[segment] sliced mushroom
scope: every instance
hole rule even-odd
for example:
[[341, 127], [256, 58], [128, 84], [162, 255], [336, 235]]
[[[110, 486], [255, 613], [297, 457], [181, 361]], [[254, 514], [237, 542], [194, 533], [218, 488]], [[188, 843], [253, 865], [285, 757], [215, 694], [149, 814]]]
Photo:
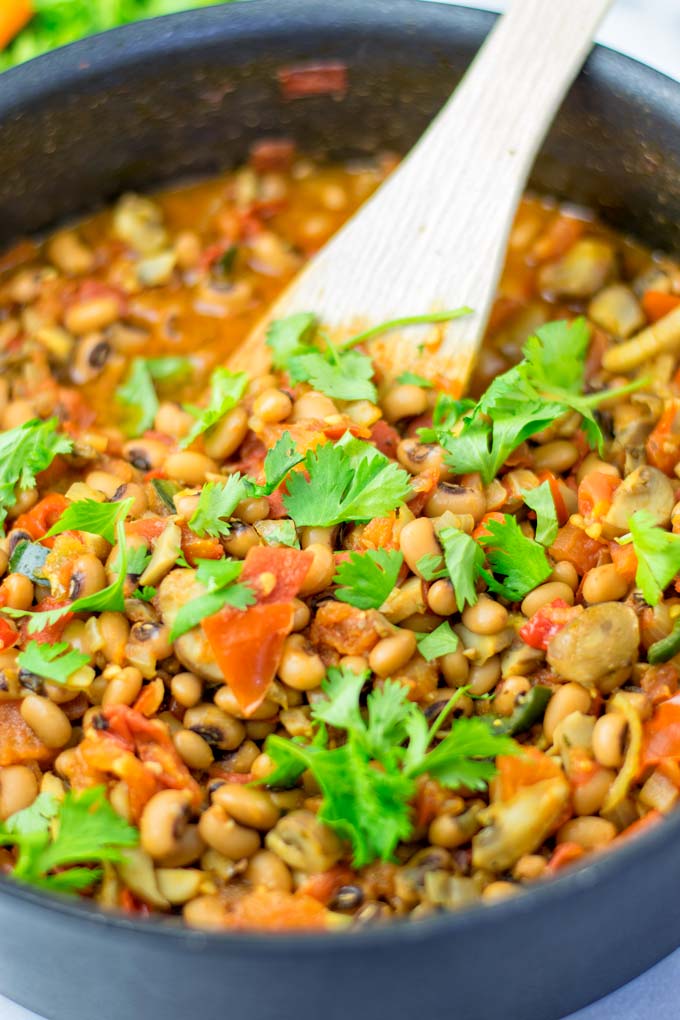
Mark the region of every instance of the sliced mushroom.
[[655, 523], [664, 527], [670, 523], [672, 510], [674, 503], [674, 492], [672, 484], [666, 475], [656, 468], [645, 464], [633, 471], [615, 491], [610, 509], [604, 519], [604, 527], [603, 532], [607, 538], [614, 538], [622, 535], [629, 531], [629, 519], [635, 511], [644, 509], [652, 515]]
[[644, 313], [633, 291], [627, 286], [621, 283], [615, 283], [596, 293], [589, 304], [588, 311], [589, 318], [608, 332], [624, 339], [627, 338], [645, 325], [646, 321]]
[[165, 528], [156, 541], [150, 561], [139, 579], [139, 585], [157, 585], [161, 580], [172, 568], [176, 562], [181, 550], [182, 533], [180, 527], [172, 521]]
[[617, 602], [606, 602], [588, 607], [553, 637], [548, 646], [547, 656], [549, 664], [563, 679], [576, 682], [588, 687], [596, 686], [610, 691], [612, 684], [623, 682], [637, 658], [640, 636], [637, 616], [631, 607]]
[[599, 291], [615, 272], [615, 253], [611, 244], [599, 238], [585, 238], [576, 242], [559, 260], [547, 264], [539, 271], [539, 284], [542, 291], [558, 296], [580, 298], [589, 297]]
[[521, 856], [534, 852], [542, 844], [564, 812], [570, 798], [570, 786], [564, 776], [557, 776], [520, 789], [508, 802], [498, 801], [481, 814], [485, 826], [472, 839], [472, 866], [495, 872], [502, 872], [510, 869]]
[[503, 679], [512, 676], [527, 676], [534, 672], [541, 664], [544, 658], [544, 652], [539, 649], [535, 649], [528, 645], [521, 638], [515, 637], [511, 645], [501, 655], [501, 671]]
[[470, 630], [462, 624], [457, 624], [454, 629], [461, 641], [465, 652], [474, 651], [474, 664], [481, 666], [491, 658], [511, 645], [515, 636], [514, 627], [507, 627], [493, 635], [481, 635]]
[[283, 817], [267, 835], [265, 841], [267, 848], [278, 855], [284, 862], [294, 869], [310, 873], [314, 873], [326, 871], [339, 861], [342, 855], [342, 845], [334, 832], [310, 811], [301, 809], [293, 811]]
[[382, 615], [392, 623], [397, 624], [414, 615], [426, 612], [427, 605], [423, 595], [422, 581], [417, 577], [406, 580], [400, 587], [394, 588], [381, 608]]

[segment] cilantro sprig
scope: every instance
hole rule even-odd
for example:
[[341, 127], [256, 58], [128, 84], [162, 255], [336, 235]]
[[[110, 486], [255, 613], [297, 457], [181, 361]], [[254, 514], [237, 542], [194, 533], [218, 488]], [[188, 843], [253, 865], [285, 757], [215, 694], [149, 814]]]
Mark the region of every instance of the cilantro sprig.
[[245, 609], [257, 601], [251, 586], [237, 581], [243, 569], [243, 562], [234, 559], [206, 560], [198, 559], [197, 564], [197, 580], [208, 589], [206, 593], [182, 606], [175, 618], [171, 630], [170, 637], [173, 641], [199, 624], [204, 619], [215, 614], [227, 605], [240, 609]]
[[41, 793], [31, 806], [13, 815], [0, 825], [0, 845], [16, 847], [18, 855], [12, 874], [15, 879], [52, 892], [76, 893], [92, 886], [102, 877], [101, 863], [121, 861], [123, 849], [135, 846], [139, 840], [138, 832], [113, 809], [106, 798], [104, 787], [98, 786], [77, 794], [67, 792], [61, 804], [50, 794]]
[[64, 685], [68, 684], [70, 678], [80, 669], [89, 663], [90, 659], [88, 655], [71, 648], [67, 642], [60, 642], [53, 645], [31, 641], [18, 656], [17, 661], [20, 669], [39, 677]]
[[247, 497], [248, 491], [246, 483], [238, 473], [231, 476], [224, 482], [208, 482], [202, 488], [196, 509], [188, 523], [190, 528], [201, 537], [206, 535], [216, 538], [228, 535], [231, 529], [229, 521], [237, 505]]
[[210, 393], [207, 407], [200, 407], [190, 404], [185, 404], [184, 409], [190, 413], [196, 420], [189, 432], [181, 441], [180, 446], [184, 448], [190, 446], [198, 437], [218, 423], [241, 400], [248, 383], [248, 375], [243, 372], [234, 373], [221, 366], [213, 371], [210, 382]]
[[34, 419], [14, 428], [3, 431], [0, 435], [0, 531], [9, 509], [17, 502], [17, 490], [22, 491], [35, 488], [37, 475], [48, 468], [57, 455], [71, 452], [73, 443], [68, 437], [58, 432], [59, 422], [55, 417], [45, 421]]
[[632, 543], [638, 562], [636, 582], [649, 606], [656, 606], [662, 598], [664, 590], [680, 572], [680, 535], [669, 532], [657, 525], [653, 515], [647, 510], [638, 510], [629, 519], [630, 534], [617, 540], [621, 544]]
[[559, 528], [558, 518], [550, 482], [546, 480], [535, 488], [521, 492], [525, 503], [529, 508], [535, 511], [537, 517], [535, 535], [537, 542], [544, 546], [548, 547], [555, 541]]
[[[486, 551], [489, 564], [494, 574], [483, 568], [479, 571], [490, 589], [511, 601], [518, 601], [543, 582], [550, 576], [552, 570], [542, 546], [524, 534], [514, 517], [506, 514], [503, 521], [489, 520], [485, 526], [487, 533], [481, 536], [479, 541]], [[492, 575], [499, 575], [503, 578], [502, 582]]]
[[455, 652], [459, 644], [459, 638], [452, 629], [449, 622], [445, 619], [433, 632], [416, 635], [419, 652], [428, 662], [447, 654]]
[[103, 503], [90, 499], [78, 500], [71, 503], [64, 511], [58, 520], [45, 535], [46, 539], [55, 536], [70, 530], [81, 531], [92, 534], [99, 535], [112, 544], [115, 542], [117, 522], [126, 518], [130, 511], [134, 500], [130, 498], [123, 501], [108, 503]]
[[165, 356], [167, 357], [148, 358], [138, 357], [133, 360], [125, 380], [116, 391], [114, 399], [125, 408], [124, 429], [128, 435], [138, 436], [152, 427], [160, 405], [154, 383], [168, 381], [178, 382], [187, 377], [192, 371], [192, 364], [189, 358], [182, 356]]
[[348, 560], [339, 564], [333, 582], [341, 586], [335, 592], [336, 598], [360, 609], [379, 609], [383, 604], [395, 586], [403, 561], [402, 553], [394, 550], [379, 549], [362, 552], [350, 552]]
[[411, 495], [410, 477], [406, 471], [385, 456], [372, 445], [357, 439], [346, 433], [338, 443], [327, 443], [307, 452], [303, 462], [307, 473], [294, 472], [289, 475], [287, 484], [288, 492], [283, 499], [286, 510], [297, 526], [333, 526], [345, 521], [360, 521], [387, 515]]
[[[409, 701], [404, 686], [389, 680], [368, 695], [365, 713], [359, 702], [368, 674], [357, 675], [344, 668], [330, 668], [322, 687], [327, 699], [315, 702], [312, 712], [319, 729], [312, 744], [305, 745], [272, 734], [266, 741], [266, 751], [278, 768], [265, 779], [268, 786], [294, 785], [304, 771], [310, 769], [322, 792], [322, 803], [318, 816], [352, 844], [354, 867], [361, 867], [376, 859], [390, 860], [399, 842], [408, 840], [414, 832], [411, 802], [416, 793], [416, 777], [426, 773], [452, 789], [462, 786], [482, 791], [496, 772], [494, 759], [501, 754], [519, 754], [519, 747], [508, 736], [493, 734], [481, 718], [457, 719], [447, 734], [431, 747], [464, 689], [457, 691], [431, 727], [418, 706]], [[344, 743], [327, 747], [326, 726], [343, 731]]]

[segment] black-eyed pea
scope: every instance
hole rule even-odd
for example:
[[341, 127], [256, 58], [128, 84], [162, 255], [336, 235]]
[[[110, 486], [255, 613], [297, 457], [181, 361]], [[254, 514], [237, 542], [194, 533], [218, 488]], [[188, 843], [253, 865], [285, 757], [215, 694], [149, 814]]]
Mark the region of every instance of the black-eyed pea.
[[[22, 425], [36, 417], [36, 411], [33, 402], [26, 399], [16, 399], [9, 402], [3, 410], [1, 418], [2, 428], [8, 430]], [[24, 490], [32, 494], [33, 490]], [[35, 497], [35, 501], [37, 501], [37, 493], [34, 493]]]
[[205, 739], [211, 747], [221, 750], [234, 750], [243, 742], [246, 732], [243, 723], [224, 712], [215, 705], [210, 703], [203, 703], [187, 709], [182, 722], [186, 728], [193, 730]]
[[178, 729], [172, 736], [172, 742], [177, 753], [181, 759], [188, 767], [202, 771], [212, 765], [214, 758], [211, 747], [200, 734], [191, 729]]
[[47, 698], [32, 694], [22, 699], [20, 707], [21, 714], [24, 720], [43, 744], [51, 749], [58, 749], [63, 747], [69, 742], [72, 732], [72, 727], [68, 718], [58, 705]]
[[585, 601], [590, 604], [613, 601], [617, 601], [624, 598], [628, 591], [629, 584], [616, 569], [613, 564], [604, 564], [591, 568], [583, 577], [582, 594]]
[[628, 727], [625, 716], [619, 712], [613, 711], [598, 718], [593, 731], [592, 746], [594, 755], [599, 764], [607, 768], [617, 769], [623, 764]]
[[86, 477], [86, 482], [92, 489], [104, 494], [108, 500], [113, 499], [115, 493], [121, 485], [121, 479], [115, 474], [101, 470], [95, 470], [88, 473]]
[[581, 816], [598, 814], [616, 777], [616, 772], [612, 769], [595, 766], [591, 775], [583, 782], [578, 783], [574, 788], [572, 795], [572, 802], [575, 814]]
[[30, 578], [23, 574], [13, 573], [6, 576], [0, 587], [0, 595], [2, 599], [2, 604], [15, 610], [27, 610], [32, 606], [34, 595], [34, 587]]
[[501, 675], [501, 660], [499, 654], [491, 657], [481, 665], [472, 664], [468, 679], [470, 694], [478, 697], [488, 693], [495, 687], [499, 680]]
[[119, 665], [123, 662], [125, 647], [129, 638], [130, 625], [124, 614], [110, 611], [106, 611], [98, 617], [98, 629], [101, 640], [101, 649], [105, 651], [107, 658], [112, 662]]
[[101, 561], [95, 555], [85, 553], [77, 557], [73, 562], [71, 568], [71, 576], [68, 591], [68, 598], [73, 600], [95, 594], [107, 586], [107, 580], [106, 571]]
[[266, 519], [269, 515], [270, 509], [268, 501], [265, 497], [252, 497], [244, 500], [238, 504], [232, 515], [246, 525], [252, 525]]
[[217, 461], [222, 461], [232, 456], [243, 442], [248, 431], [248, 414], [242, 406], [237, 406], [229, 412], [205, 435], [203, 443], [206, 454]]
[[325, 675], [326, 671], [324, 663], [305, 638], [299, 634], [291, 634], [285, 641], [278, 671], [278, 675], [283, 683], [292, 688], [305, 691], [312, 690], [319, 686]]
[[572, 713], [577, 712], [587, 714], [591, 707], [591, 697], [589, 691], [579, 683], [569, 682], [558, 687], [553, 694], [549, 702], [544, 716], [543, 725], [544, 734], [547, 740], [552, 743], [555, 731], [558, 725]]
[[496, 690], [492, 705], [494, 713], [504, 716], [510, 716], [517, 706], [518, 699], [529, 692], [531, 688], [530, 681], [525, 677], [519, 675], [515, 676], [509, 676], [501, 681]]
[[537, 447], [533, 452], [533, 465], [536, 471], [548, 470], [556, 474], [561, 474], [567, 471], [576, 464], [580, 457], [579, 450], [575, 443], [565, 439], [557, 439]]
[[467, 606], [462, 613], [462, 622], [467, 628], [477, 634], [489, 636], [496, 634], [505, 629], [508, 623], [508, 611], [502, 605], [486, 595], [481, 594], [476, 604]]
[[251, 857], [260, 849], [261, 843], [259, 833], [252, 829], [238, 824], [219, 804], [214, 803], [203, 812], [199, 821], [199, 832], [203, 840], [211, 847], [226, 857], [232, 860], [239, 860]]
[[138, 483], [134, 482], [125, 482], [119, 486], [113, 497], [114, 501], [122, 501], [130, 499], [133, 501], [128, 512], [129, 516], [136, 518], [143, 516], [147, 510], [149, 505], [147, 496], [144, 487]]
[[281, 818], [273, 829], [268, 832], [265, 841], [267, 849], [274, 853], [293, 869], [309, 873], [315, 873], [328, 870], [341, 859], [343, 849], [340, 840], [330, 827], [317, 818], [315, 814], [307, 810], [294, 810]]
[[291, 601], [294, 607], [294, 615], [292, 627], [292, 632], [298, 632], [305, 629], [310, 622], [311, 612], [308, 606], [301, 599], [295, 598]]
[[521, 891], [518, 885], [508, 881], [499, 880], [490, 883], [484, 889], [482, 893], [482, 901], [486, 903], [493, 903], [501, 901], [517, 895]]
[[147, 802], [142, 813], [139, 826], [141, 848], [155, 860], [166, 858], [179, 849], [182, 837], [188, 827], [191, 816], [190, 795], [187, 790], [176, 790], [166, 789], [156, 794]]
[[38, 782], [35, 774], [32, 769], [25, 765], [18, 764], [0, 768], [0, 821], [4, 821], [12, 815], [30, 806], [38, 796]]
[[449, 470], [444, 464], [444, 454], [442, 448], [437, 444], [425, 444], [412, 437], [406, 437], [400, 441], [397, 447], [397, 458], [401, 464], [405, 468], [412, 474], [417, 475], [429, 471], [439, 471], [441, 477], [446, 477]]
[[447, 685], [451, 687], [459, 687], [465, 685], [467, 682], [470, 670], [470, 660], [464, 655], [463, 651], [460, 647], [455, 651], [440, 657], [439, 661], [439, 665]]
[[280, 857], [268, 850], [259, 850], [249, 860], [244, 876], [253, 887], [286, 892], [291, 892], [293, 887], [293, 879], [289, 869]]
[[206, 474], [217, 473], [217, 463], [210, 457], [197, 452], [187, 450], [169, 454], [165, 462], [164, 471], [168, 478], [182, 482], [188, 485], [200, 485], [206, 480]]
[[101, 293], [103, 294], [79, 300], [70, 305], [64, 315], [64, 325], [69, 332], [77, 336], [82, 336], [105, 329], [117, 321], [120, 317], [120, 301], [117, 295], [110, 293]]
[[310, 391], [303, 394], [294, 402], [291, 417], [292, 422], [297, 422], [312, 419], [324, 420], [338, 415], [338, 409], [334, 402], [327, 396], [317, 391]]
[[487, 511], [487, 503], [485, 494], [481, 487], [467, 486], [447, 481], [440, 481], [436, 488], [428, 500], [425, 507], [425, 514], [429, 517], [438, 517], [447, 512], [460, 516], [470, 515], [475, 523], [479, 522]]
[[216, 895], [209, 894], [199, 896], [185, 904], [182, 912], [183, 920], [189, 927], [201, 930], [212, 930], [217, 931], [227, 928], [229, 923], [229, 914], [226, 904]]
[[369, 669], [369, 665], [368, 661], [364, 656], [356, 655], [346, 655], [341, 658], [340, 662], [340, 666], [358, 675], [360, 675]]
[[335, 572], [335, 561], [333, 552], [329, 546], [319, 543], [312, 543], [307, 548], [307, 552], [311, 553], [313, 558], [300, 590], [299, 594], [303, 597], [319, 593], [330, 586]]
[[75, 231], [68, 230], [59, 232], [49, 242], [47, 248], [47, 255], [54, 266], [67, 276], [79, 276], [90, 272], [94, 265], [94, 254], [92, 250], [80, 237]]
[[177, 403], [165, 401], [160, 404], [154, 420], [154, 429], [176, 439], [180, 439], [187, 435], [195, 421], [192, 415], [188, 412], [183, 410]]
[[167, 460], [169, 451], [167, 445], [159, 440], [148, 438], [137, 438], [124, 443], [123, 453], [126, 460], [140, 471], [146, 473], [150, 471], [162, 468]]
[[616, 477], [620, 477], [620, 471], [615, 465], [602, 460], [596, 454], [591, 452], [583, 460], [579, 466], [576, 475], [577, 484], [580, 484], [587, 475], [594, 471]]
[[428, 405], [427, 393], [424, 388], [412, 383], [403, 383], [395, 386], [386, 393], [381, 402], [384, 417], [389, 422], [395, 422], [405, 418], [415, 417], [424, 413]]
[[275, 771], [277, 767], [275, 763], [266, 752], [261, 752], [253, 760], [249, 769], [254, 780], [261, 780], [265, 779]]
[[539, 880], [545, 874], [548, 862], [541, 854], [525, 854], [517, 861], [512, 870], [512, 876], [516, 881], [525, 882], [529, 882]]
[[253, 403], [253, 414], [264, 423], [278, 423], [288, 418], [292, 412], [293, 402], [286, 392], [277, 388], [266, 389], [256, 397]]
[[563, 599], [569, 606], [574, 604], [574, 592], [569, 584], [557, 581], [550, 581], [540, 585], [527, 595], [522, 602], [521, 607], [522, 613], [529, 618], [545, 606], [557, 599]]
[[433, 556], [438, 558], [435, 563], [436, 569], [444, 566], [442, 550], [436, 537], [433, 524], [430, 518], [421, 517], [407, 523], [400, 532], [399, 541], [400, 549], [408, 566], [413, 573], [422, 576], [418, 566], [425, 556]]
[[427, 604], [431, 611], [439, 616], [446, 617], [453, 615], [457, 610], [457, 605], [454, 591], [451, 582], [446, 579], [437, 579], [429, 588], [427, 594]]
[[406, 629], [402, 629], [396, 633], [377, 642], [369, 654], [369, 665], [372, 671], [381, 677], [387, 677], [403, 667], [414, 656], [417, 646], [417, 642], [414, 632]]
[[260, 789], [239, 784], [227, 783], [221, 786], [213, 793], [212, 802], [218, 804], [236, 821], [246, 827], [263, 831], [268, 831], [279, 821], [280, 811], [273, 802], [269, 793]]
[[334, 541], [337, 529], [333, 527], [302, 527], [300, 534], [300, 543], [302, 548], [306, 549], [313, 545], [321, 544], [326, 546], [330, 549], [334, 549]]
[[575, 843], [587, 851], [592, 851], [603, 847], [612, 842], [617, 834], [617, 830], [613, 823], [598, 816], [582, 816], [570, 820], [562, 825], [557, 833], [556, 839], [558, 844], [569, 842]]
[[577, 571], [573, 564], [565, 560], [557, 562], [554, 567], [549, 581], [566, 583], [574, 592], [579, 585], [579, 576]]
[[244, 559], [250, 549], [256, 546], [263, 544], [262, 540], [255, 529], [249, 524], [239, 521], [234, 521], [228, 535], [223, 538], [222, 543], [224, 548], [228, 555], [238, 559]]
[[230, 687], [225, 684], [218, 689], [214, 696], [214, 702], [221, 710], [238, 719], [261, 720], [269, 720], [276, 717], [280, 707], [276, 702], [266, 698], [254, 710], [247, 713], [243, 710]]

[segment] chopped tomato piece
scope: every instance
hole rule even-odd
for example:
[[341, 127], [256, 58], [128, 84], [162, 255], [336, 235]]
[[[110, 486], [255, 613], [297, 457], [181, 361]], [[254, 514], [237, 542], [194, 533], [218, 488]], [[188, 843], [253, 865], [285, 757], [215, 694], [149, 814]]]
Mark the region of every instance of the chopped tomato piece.
[[236, 902], [226, 917], [226, 926], [236, 929], [277, 931], [322, 929], [327, 927], [328, 914], [326, 908], [316, 899], [308, 895], [269, 890], [260, 888], [247, 893]]
[[32, 18], [34, 14], [34, 9], [31, 0], [11, 0], [0, 8], [0, 50], [7, 46]]
[[589, 536], [580, 528], [568, 522], [559, 532], [549, 551], [554, 560], [571, 562], [581, 575], [599, 564], [603, 554], [608, 548], [606, 544]]
[[292, 602], [257, 604], [243, 611], [234, 611], [232, 607], [228, 607], [202, 621], [202, 628], [210, 644], [218, 665], [241, 707], [246, 714], [254, 712], [264, 699], [279, 666], [285, 640], [292, 628], [294, 613]]
[[398, 525], [399, 519], [395, 511], [387, 517], [375, 518], [366, 524], [360, 531], [358, 542], [360, 548], [374, 550], [381, 548], [395, 550], [399, 548], [399, 533], [401, 529]]
[[259, 605], [285, 602], [293, 599], [299, 592], [313, 560], [313, 554], [308, 552], [285, 547], [276, 547], [256, 546], [249, 550], [245, 560], [240, 580], [248, 584], [255, 590]]
[[551, 856], [546, 869], [552, 874], [556, 874], [571, 864], [583, 857], [586, 851], [578, 844], [573, 842], [565, 842], [558, 845]]
[[282, 95], [285, 100], [293, 100], [311, 96], [332, 95], [341, 98], [346, 94], [348, 86], [347, 66], [341, 61], [328, 61], [321, 63], [313, 63], [280, 68], [276, 74]]
[[310, 636], [313, 644], [318, 647], [319, 653], [325, 661], [338, 661], [334, 654], [341, 655], [360, 655], [369, 652], [378, 641], [379, 635], [376, 628], [374, 615], [341, 602], [327, 601], [320, 605], [312, 623]]
[[621, 483], [621, 479], [616, 476], [601, 471], [591, 471], [583, 479], [578, 488], [578, 508], [579, 512], [587, 522], [599, 521], [606, 515], [612, 504], [612, 496]]
[[4, 618], [0, 617], [0, 652], [10, 648], [18, 641], [19, 634], [15, 626], [9, 621]]
[[498, 776], [498, 785], [501, 801], [509, 801], [521, 789], [535, 784], [544, 780], [554, 778], [562, 774], [562, 770], [556, 762], [537, 748], [532, 746], [523, 747], [523, 754], [516, 756], [499, 756], [497, 760]]
[[[67, 612], [54, 623], [48, 625], [41, 630], [30, 635], [30, 639], [40, 643], [53, 644], [61, 640], [65, 629], [68, 624], [73, 618], [73, 613]], [[65, 603], [63, 599], [51, 596], [48, 596], [40, 602], [38, 607], [39, 611], [46, 611], [63, 607]], [[26, 619], [21, 621], [20, 627], [22, 634], [27, 635], [27, 629], [28, 624]]]
[[395, 428], [380, 418], [372, 427], [370, 431], [371, 442], [376, 446], [378, 450], [386, 456], [396, 460], [396, 453], [400, 438], [399, 434]]
[[209, 537], [200, 537], [191, 530], [186, 522], [182, 522], [181, 526], [182, 536], [182, 551], [186, 559], [192, 566], [196, 566], [196, 561], [200, 559], [222, 559], [224, 551], [218, 539]]
[[657, 291], [650, 289], [643, 294], [641, 302], [643, 310], [648, 320], [652, 323], [656, 322], [680, 306], [680, 296], [662, 291]]
[[0, 767], [26, 763], [34, 761], [39, 762], [49, 761], [55, 753], [43, 744], [24, 720], [21, 714], [19, 700], [0, 702]]
[[486, 524], [490, 521], [495, 521], [502, 524], [504, 521], [505, 515], [498, 511], [493, 511], [485, 514], [480, 522], [472, 532], [472, 536], [477, 542], [483, 537], [491, 536]]
[[519, 635], [525, 643], [532, 647], [545, 651], [553, 637], [584, 609], [580, 606], [570, 606], [565, 600], [558, 598], [536, 612], [519, 630]]
[[531, 257], [532, 261], [541, 263], [559, 258], [563, 254], [580, 238], [585, 228], [585, 221], [559, 212], [534, 243], [531, 250]]
[[142, 518], [132, 521], [126, 522], [125, 531], [127, 537], [140, 537], [149, 543], [156, 539], [164, 531], [167, 524], [167, 520], [159, 517], [151, 517], [149, 518]]
[[640, 761], [640, 771], [651, 765], [655, 765], [667, 758], [680, 761], [680, 694], [658, 704], [651, 718], [643, 725], [643, 740]]
[[62, 495], [54, 493], [43, 498], [30, 510], [18, 517], [14, 523], [14, 527], [25, 531], [36, 541], [42, 538], [59, 519], [69, 505], [69, 501]]
[[680, 460], [680, 400], [674, 400], [666, 408], [656, 426], [647, 439], [646, 451], [649, 462], [663, 472], [672, 476], [675, 468]]
[[622, 545], [615, 541], [610, 541], [609, 548], [612, 562], [617, 573], [629, 583], [633, 584], [637, 572], [638, 562], [634, 548], [632, 544], [628, 544]]
[[300, 884], [297, 890], [297, 895], [310, 896], [326, 906], [331, 902], [341, 888], [354, 882], [356, 878], [355, 873], [346, 865], [338, 864], [327, 871], [312, 875]]
[[139, 712], [148, 718], [152, 716], [159, 710], [164, 698], [165, 690], [163, 682], [159, 676], [143, 688], [133, 705], [133, 710]]

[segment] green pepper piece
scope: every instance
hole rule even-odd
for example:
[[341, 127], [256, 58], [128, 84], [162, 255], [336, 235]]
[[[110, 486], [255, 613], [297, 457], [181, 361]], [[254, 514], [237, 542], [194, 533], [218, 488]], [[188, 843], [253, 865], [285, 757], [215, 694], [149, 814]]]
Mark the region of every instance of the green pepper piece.
[[649, 648], [647, 657], [650, 664], [654, 665], [666, 662], [680, 652], [680, 616], [675, 620], [672, 632], [664, 638], [656, 642]]
[[551, 688], [541, 685], [536, 685], [522, 697], [511, 716], [507, 717], [496, 716], [488, 717], [492, 728], [494, 732], [513, 736], [527, 731], [531, 726], [542, 718], [548, 703], [553, 693]]
[[177, 511], [172, 497], [182, 490], [180, 485], [174, 482], [163, 479], [154, 478], [152, 480], [152, 486], [163, 505], [174, 514]]
[[42, 545], [24, 540], [19, 542], [13, 551], [9, 563], [9, 572], [22, 574], [30, 579], [33, 583], [47, 585], [48, 581], [40, 573], [50, 550]]

